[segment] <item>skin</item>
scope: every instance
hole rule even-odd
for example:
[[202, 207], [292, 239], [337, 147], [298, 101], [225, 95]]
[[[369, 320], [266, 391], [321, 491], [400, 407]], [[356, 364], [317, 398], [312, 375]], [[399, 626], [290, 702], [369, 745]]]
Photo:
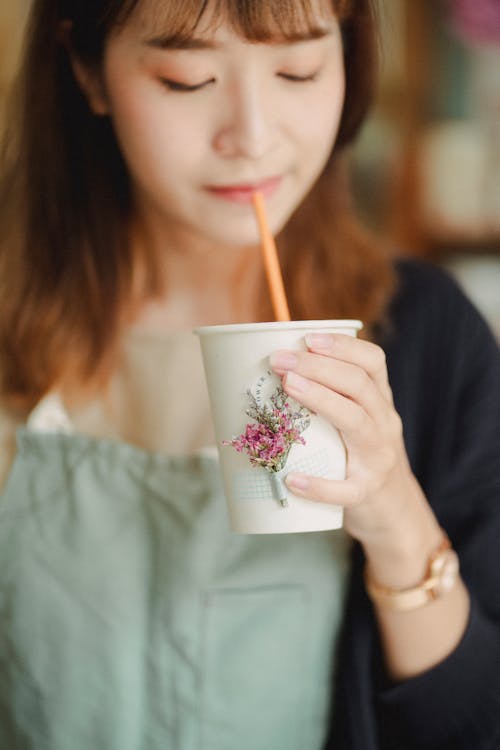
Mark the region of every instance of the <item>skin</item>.
[[[206, 187], [246, 183], [276, 174], [283, 177], [278, 190], [267, 201], [272, 232], [278, 233], [319, 176], [332, 149], [340, 121], [345, 85], [339, 28], [327, 2], [318, 4], [318, 22], [330, 33], [322, 39], [291, 44], [249, 44], [224, 23], [211, 31], [209, 15], [198, 36], [217, 42], [218, 50], [164, 50], [147, 43], [154, 34], [146, 1], [107, 42], [102, 69], [97, 75], [72, 57], [75, 74], [96, 116], [110, 116], [131, 176], [136, 209], [134, 242], [148, 242], [161, 253], [170, 285], [166, 298], [143, 309], [141, 323], [148, 327], [186, 327], [202, 324], [255, 320], [254, 298], [260, 265], [256, 224], [251, 207], [221, 200]], [[411, 471], [404, 446], [400, 418], [395, 411], [383, 351], [372, 343], [340, 335], [309, 338], [307, 352], [276, 352], [270, 362], [288, 394], [338, 427], [347, 447], [347, 479], [340, 482], [289, 474], [287, 482], [294, 493], [308, 499], [345, 506], [345, 529], [362, 544], [374, 578], [381, 584], [405, 589], [424, 578], [428, 558], [443, 538], [434, 514]], [[461, 578], [446, 596], [418, 610], [398, 614], [378, 607], [376, 611], [389, 672], [395, 679], [405, 679], [436, 665], [454, 649], [465, 631], [470, 603]], [[192, 91], [178, 91], [178, 84], [201, 87]], [[313, 74], [313, 80], [290, 80], [290, 76], [306, 78]], [[233, 289], [233, 295], [221, 295], [220, 289]]]

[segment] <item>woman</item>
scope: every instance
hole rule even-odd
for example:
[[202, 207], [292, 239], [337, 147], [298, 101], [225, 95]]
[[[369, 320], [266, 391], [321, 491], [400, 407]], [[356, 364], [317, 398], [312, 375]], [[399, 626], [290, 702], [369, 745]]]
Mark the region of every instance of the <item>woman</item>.
[[[367, 0], [327, 2], [88, 2], [40, 0], [34, 4], [18, 94], [17, 127], [8, 138], [2, 192], [2, 309], [0, 337], [5, 443], [11, 445], [1, 509], [0, 582], [3, 598], [0, 694], [2, 742], [9, 748], [304, 748], [487, 748], [494, 741], [499, 701], [499, 593], [493, 559], [499, 517], [499, 352], [483, 321], [446, 276], [413, 262], [394, 263], [358, 228], [350, 209], [342, 164], [344, 148], [355, 136], [369, 105], [374, 65], [373, 13]], [[312, 337], [306, 353], [276, 352], [270, 362], [289, 394], [339, 427], [349, 455], [345, 482], [294, 475], [286, 481], [303, 498], [345, 506], [345, 532], [262, 538], [228, 534], [216, 459], [200, 364], [189, 330], [195, 325], [271, 319], [256, 250], [258, 237], [249, 197], [256, 188], [266, 196], [271, 227], [278, 236], [293, 318], [362, 318], [370, 340]]]

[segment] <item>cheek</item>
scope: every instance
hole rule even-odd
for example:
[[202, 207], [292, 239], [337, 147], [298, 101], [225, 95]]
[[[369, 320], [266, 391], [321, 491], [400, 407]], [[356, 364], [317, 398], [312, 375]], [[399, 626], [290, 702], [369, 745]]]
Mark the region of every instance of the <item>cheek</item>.
[[289, 128], [293, 128], [293, 133], [295, 141], [301, 144], [301, 148], [308, 151], [311, 157], [321, 158], [325, 151], [329, 154], [334, 144], [340, 123], [344, 99], [344, 86], [343, 77], [337, 75], [326, 78], [322, 84], [312, 89], [306, 97], [298, 97], [295, 104], [289, 111], [287, 117]]
[[336, 80], [331, 86], [326, 85], [319, 90], [317, 96], [308, 109], [307, 116], [311, 124], [311, 132], [312, 136], [324, 139], [328, 137], [334, 139], [339, 127], [342, 111], [344, 99], [344, 85]]
[[332, 100], [330, 91], [330, 98], [311, 102], [310, 106], [301, 110], [295, 121], [295, 141], [299, 143], [304, 156], [302, 160], [303, 166], [307, 171], [316, 169], [317, 165], [327, 159], [333, 148], [339, 128], [342, 108], [342, 100]]
[[135, 90], [133, 86], [129, 86], [121, 95], [117, 91], [111, 103], [111, 114], [116, 134], [122, 151], [131, 171], [137, 173], [178, 172], [177, 165], [179, 161], [191, 163], [198, 158], [195, 152], [196, 145], [200, 142], [200, 122], [183, 116], [178, 112], [167, 106], [160, 92], [156, 91], [154, 86], [145, 91], [143, 86]]

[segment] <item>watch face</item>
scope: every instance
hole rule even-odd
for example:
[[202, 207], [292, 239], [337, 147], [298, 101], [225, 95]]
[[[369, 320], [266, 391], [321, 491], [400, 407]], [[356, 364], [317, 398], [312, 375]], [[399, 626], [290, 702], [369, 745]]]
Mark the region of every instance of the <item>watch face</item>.
[[434, 562], [433, 572], [437, 579], [434, 590], [437, 595], [443, 595], [452, 589], [456, 581], [459, 571], [459, 563], [457, 554], [451, 549], [444, 551]]

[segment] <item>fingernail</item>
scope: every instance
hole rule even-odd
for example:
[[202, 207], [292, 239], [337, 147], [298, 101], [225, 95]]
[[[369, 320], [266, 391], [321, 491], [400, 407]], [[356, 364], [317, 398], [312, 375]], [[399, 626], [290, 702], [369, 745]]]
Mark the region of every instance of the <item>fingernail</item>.
[[297, 366], [298, 362], [298, 358], [293, 352], [283, 351], [278, 351], [270, 355], [270, 362], [272, 369], [279, 370], [284, 372], [293, 369]]
[[288, 389], [293, 391], [298, 394], [306, 391], [309, 386], [309, 381], [296, 373], [288, 371], [283, 381], [284, 386]]
[[306, 343], [309, 348], [327, 353], [332, 352], [333, 348], [333, 339], [331, 334], [306, 334], [305, 339]]
[[304, 475], [291, 473], [287, 475], [286, 480], [287, 486], [300, 490], [306, 490], [309, 486], [310, 483], [308, 477]]

